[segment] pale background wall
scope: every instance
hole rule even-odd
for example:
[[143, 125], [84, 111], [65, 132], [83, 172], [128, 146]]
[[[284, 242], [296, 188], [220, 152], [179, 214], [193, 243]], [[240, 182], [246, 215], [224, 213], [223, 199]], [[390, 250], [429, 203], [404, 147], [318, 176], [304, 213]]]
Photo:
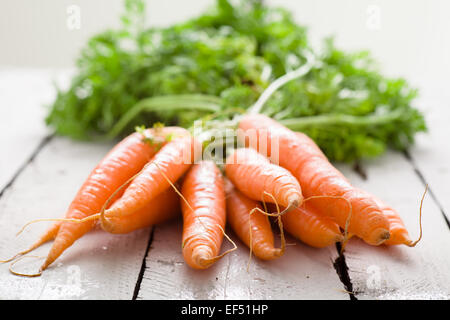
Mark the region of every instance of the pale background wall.
[[[335, 35], [339, 46], [350, 49], [370, 49], [379, 62], [383, 70], [390, 75], [407, 77], [412, 83], [422, 84], [431, 81], [435, 83], [447, 82], [447, 75], [450, 70], [450, 1], [443, 0], [286, 0], [266, 0], [270, 4], [284, 6], [292, 10], [299, 23], [308, 26], [311, 39], [315, 42], [328, 35]], [[123, 0], [1, 0], [0, 5], [0, 66], [59, 68], [72, 66], [78, 52], [90, 35], [109, 27], [118, 27]], [[214, 0], [147, 0], [147, 21], [149, 25], [167, 25], [197, 14], [205, 7], [212, 4]], [[67, 27], [68, 9], [71, 5], [77, 5], [81, 10], [81, 28], [72, 30]], [[446, 90], [443, 84], [442, 90]]]

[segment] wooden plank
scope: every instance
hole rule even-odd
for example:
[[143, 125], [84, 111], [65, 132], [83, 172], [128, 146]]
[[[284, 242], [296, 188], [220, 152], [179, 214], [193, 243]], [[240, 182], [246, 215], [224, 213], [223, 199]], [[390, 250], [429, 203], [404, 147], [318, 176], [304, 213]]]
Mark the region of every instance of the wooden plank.
[[442, 103], [450, 100], [450, 94], [446, 88], [442, 87], [435, 91], [433, 96], [426, 96], [421, 100], [429, 132], [423, 135], [418, 136], [417, 142], [410, 152], [413, 161], [419, 172], [423, 175], [423, 179], [432, 186], [431, 191], [436, 198], [443, 212], [450, 222], [450, 144], [449, 140], [450, 134], [450, 127], [447, 122], [450, 118], [450, 108]]
[[[423, 207], [423, 239], [414, 249], [404, 246], [384, 246], [376, 247], [370, 246], [357, 239], [350, 239], [345, 254], [351, 280], [358, 299], [450, 299], [450, 257], [447, 253], [450, 246], [450, 231], [437, 205], [431, 197], [426, 196]], [[347, 166], [339, 166], [340, 170], [351, 180], [354, 185], [374, 194], [396, 209], [401, 215], [412, 237], [416, 238], [419, 233], [419, 209], [420, 199], [424, 190], [424, 186], [411, 164], [401, 153], [389, 152], [386, 156], [367, 162], [366, 167], [368, 175], [368, 179], [364, 181]]]
[[19, 169], [23, 165], [43, 139], [50, 132], [45, 126], [44, 119], [46, 111], [44, 105], [50, 103], [56, 94], [51, 80], [53, 80], [62, 85], [67, 81], [68, 71], [53, 71], [39, 69], [4, 68], [0, 70], [0, 126], [2, 133], [0, 136], [0, 148], [5, 151], [0, 158], [0, 191], [8, 184]]
[[[8, 273], [8, 264], [0, 264], [0, 299], [131, 299], [133, 294], [150, 235], [150, 230], [146, 229], [125, 235], [112, 235], [99, 230], [87, 234], [66, 251], [40, 278], [22, 278]], [[88, 174], [111, 147], [111, 145], [73, 142], [62, 138], [54, 138], [24, 170], [11, 187], [6, 190], [0, 200], [0, 258], [6, 258], [27, 247], [48, 227], [49, 222], [42, 222], [31, 225], [22, 235], [16, 237], [15, 233], [27, 222], [33, 219], [44, 218], [62, 217], [71, 200]], [[36, 272], [42, 260], [28, 259], [19, 262], [15, 267], [21, 271]], [[35, 251], [38, 256], [45, 256], [50, 248], [50, 243]]]
[[[343, 291], [343, 286], [333, 268], [333, 262], [336, 257], [336, 249], [332, 247], [323, 249], [315, 249], [299, 243], [288, 247], [284, 256], [274, 261], [260, 261], [254, 258], [247, 273], [248, 249], [228, 230], [227, 232], [238, 245], [238, 249], [226, 256], [207, 270], [193, 270], [184, 262], [181, 250], [181, 239], [182, 223], [180, 219], [169, 223], [155, 227], [154, 236], [146, 261], [146, 268], [137, 299], [183, 299], [261, 299], [349, 299], [348, 294]], [[232, 246], [225, 240], [222, 250], [228, 249]], [[293, 239], [289, 238], [288, 243], [296, 243]]]

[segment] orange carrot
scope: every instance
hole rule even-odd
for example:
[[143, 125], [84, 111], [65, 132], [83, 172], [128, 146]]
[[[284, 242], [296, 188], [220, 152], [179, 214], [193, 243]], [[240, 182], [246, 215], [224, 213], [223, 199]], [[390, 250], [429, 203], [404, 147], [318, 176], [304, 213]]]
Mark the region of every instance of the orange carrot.
[[[141, 133], [134, 133], [124, 139], [113, 148], [94, 169], [90, 174], [76, 195], [69, 207], [64, 218], [71, 219], [82, 219], [99, 212], [104, 204], [116, 190], [134, 175], [138, 173], [151, 158], [155, 155], [158, 150], [158, 145], [153, 145], [143, 142], [143, 137]], [[78, 239], [93, 228], [95, 221], [88, 221], [81, 223], [57, 222], [60, 226], [56, 235], [55, 240], [45, 261], [39, 271], [45, 270], [52, 263], [69, 247]], [[186, 130], [179, 128], [169, 128], [164, 128], [158, 129], [158, 133], [162, 139], [159, 141], [164, 142], [164, 135], [171, 133], [176, 133], [186, 134]], [[48, 239], [52, 236], [55, 230], [51, 227], [41, 239]], [[148, 129], [145, 133], [156, 137], [155, 129]]]
[[[246, 115], [240, 120], [239, 128], [247, 134], [247, 138], [241, 135], [240, 139], [252, 147], [258, 149], [266, 143], [270, 152], [278, 152], [280, 165], [290, 171], [297, 179], [301, 185], [304, 196], [308, 198], [314, 196], [328, 196], [341, 197], [347, 200], [352, 206], [352, 213], [348, 224], [347, 224], [349, 216], [348, 203], [339, 199], [325, 198], [312, 199], [310, 203], [321, 212], [330, 216], [345, 230], [360, 237], [366, 242], [373, 245], [379, 245], [389, 238], [389, 221], [383, 214], [381, 210], [371, 198], [354, 188], [350, 183], [326, 158], [314, 142], [304, 134], [293, 132], [270, 118], [263, 115]], [[253, 144], [248, 137], [253, 132], [258, 140]], [[272, 151], [273, 145], [278, 145], [278, 150]]]
[[192, 166], [183, 181], [181, 193], [186, 201], [182, 202], [183, 225], [182, 242], [182, 250], [185, 261], [191, 267], [197, 269], [203, 269], [207, 268], [226, 254], [219, 255], [224, 234], [224, 230], [226, 221], [226, 210], [224, 184], [223, 177], [214, 162], [210, 161], [200, 161], [199, 163]]
[[123, 217], [105, 218], [102, 221], [101, 227], [107, 232], [117, 234], [129, 233], [138, 229], [144, 228], [164, 222], [177, 216], [180, 212], [180, 207], [179, 196], [171, 187], [157, 196], [146, 205], [132, 214]]
[[283, 225], [287, 232], [306, 244], [318, 248], [323, 248], [338, 242], [343, 242], [344, 238], [337, 224], [329, 217], [320, 213], [320, 212], [309, 203], [303, 203], [303, 205], [288, 212], [282, 216]]
[[[422, 234], [422, 227], [421, 229], [420, 236], [418, 240], [414, 241], [411, 239], [408, 231], [400, 215], [396, 210], [391, 207], [387, 205], [381, 200], [368, 192], [362, 191], [374, 200], [381, 209], [385, 217], [389, 220], [390, 224], [390, 231], [391, 237], [383, 244], [388, 245], [401, 245], [401, 244], [412, 247], [416, 245], [420, 241]], [[423, 201], [423, 196], [422, 198], [420, 208], [421, 210]]]
[[390, 222], [390, 231], [391, 237], [383, 243], [386, 245], [396, 245], [403, 244], [408, 245], [413, 243], [405, 226], [403, 221], [397, 211], [390, 207], [386, 205], [377, 198], [373, 197], [372, 199], [376, 202], [381, 209], [383, 213]]
[[272, 203], [275, 201], [280, 205], [289, 208], [296, 207], [300, 205], [303, 199], [302, 193], [300, 185], [294, 176], [286, 169], [272, 163], [264, 156], [253, 149], [243, 148], [236, 149], [227, 159], [225, 169], [226, 175], [237, 188], [248, 197], [254, 200], [258, 200]]
[[[271, 225], [267, 215], [263, 215], [261, 206], [258, 201], [250, 199], [237, 189], [233, 185], [228, 179], [226, 182], [226, 202], [227, 218], [231, 227], [237, 235], [251, 250], [257, 257], [263, 260], [271, 260], [282, 256], [284, 252], [284, 246], [281, 248], [274, 248], [274, 238]], [[254, 208], [258, 208], [262, 211], [256, 210]]]
[[186, 136], [172, 140], [165, 145], [130, 183], [119, 200], [114, 203], [110, 208], [105, 211], [105, 216], [108, 218], [130, 215], [148, 204], [154, 198], [170, 187], [170, 182], [175, 182], [187, 171], [194, 161], [194, 152], [198, 149], [194, 146], [198, 143], [191, 137]]

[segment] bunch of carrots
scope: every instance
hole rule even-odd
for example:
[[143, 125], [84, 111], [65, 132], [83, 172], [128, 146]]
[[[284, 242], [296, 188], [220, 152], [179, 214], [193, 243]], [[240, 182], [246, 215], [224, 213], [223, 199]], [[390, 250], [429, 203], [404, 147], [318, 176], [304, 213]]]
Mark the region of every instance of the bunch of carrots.
[[[239, 145], [228, 153], [221, 168], [214, 161], [202, 158], [202, 143], [187, 130], [179, 127], [155, 127], [135, 132], [118, 143], [93, 170], [79, 190], [62, 219], [43, 219], [56, 221], [32, 246], [6, 261], [18, 262], [19, 258], [49, 241], [54, 242], [38, 273], [27, 276], [38, 276], [78, 239], [98, 225], [107, 232], [117, 234], [130, 232], [166, 221], [182, 213], [183, 229], [181, 240], [183, 257], [189, 266], [196, 269], [207, 268], [237, 247], [224, 231], [227, 223], [254, 256], [264, 260], [280, 258], [285, 252], [284, 230], [308, 245], [321, 248], [340, 242], [344, 244], [353, 235], [372, 245], [400, 245], [414, 246], [418, 241], [412, 241], [402, 220], [397, 212], [372, 195], [356, 188], [330, 163], [317, 145], [305, 134], [292, 131], [265, 115], [249, 113], [239, 116], [238, 129], [244, 134], [238, 138]], [[270, 217], [275, 218], [281, 231], [282, 240], [280, 247], [276, 247]], [[224, 236], [233, 244], [233, 248], [221, 253]], [[278, 161], [273, 162], [272, 146], [277, 143]], [[254, 139], [250, 139], [247, 133], [251, 133]], [[14, 274], [25, 275], [11, 270]]]

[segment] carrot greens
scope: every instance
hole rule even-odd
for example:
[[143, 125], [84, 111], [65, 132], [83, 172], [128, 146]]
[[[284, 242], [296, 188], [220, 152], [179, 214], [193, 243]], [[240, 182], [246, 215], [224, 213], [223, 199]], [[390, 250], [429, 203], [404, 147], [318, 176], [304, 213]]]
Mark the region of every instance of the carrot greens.
[[403, 150], [413, 143], [415, 133], [427, 130], [423, 116], [412, 104], [417, 93], [406, 80], [386, 78], [375, 68], [375, 64], [368, 52], [346, 52], [336, 47], [332, 40], [326, 39], [322, 48], [313, 48], [308, 40], [306, 28], [298, 24], [287, 10], [268, 6], [257, 0], [237, 1], [217, 0], [215, 6], [200, 15], [185, 22], [167, 27], [145, 27], [145, 3], [141, 0], [126, 0], [121, 29], [105, 31], [92, 37], [82, 50], [77, 61], [77, 72], [67, 90], [60, 89], [46, 119], [48, 125], [58, 134], [77, 139], [113, 139], [132, 132], [137, 125], [150, 126], [157, 122], [189, 128], [196, 119], [214, 115], [215, 119], [228, 119], [252, 106], [269, 84], [286, 73], [302, 66], [306, 61], [305, 52], [311, 52], [317, 62], [304, 76], [287, 83], [271, 95], [260, 111], [292, 129], [304, 132], [314, 140], [331, 160], [348, 161], [380, 155], [389, 147]]

